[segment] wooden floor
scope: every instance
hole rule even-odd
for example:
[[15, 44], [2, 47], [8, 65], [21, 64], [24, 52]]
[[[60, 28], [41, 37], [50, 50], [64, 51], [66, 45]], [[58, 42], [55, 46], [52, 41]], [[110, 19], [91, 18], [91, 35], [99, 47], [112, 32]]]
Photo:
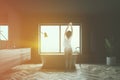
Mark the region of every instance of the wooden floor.
[[72, 71], [68, 72], [70, 71], [66, 72], [65, 70], [59, 69], [42, 69], [42, 65], [40, 64], [22, 64], [24, 65], [20, 65], [12, 68], [11, 71], [8, 72], [4, 74], [1, 74], [0, 77], [1, 79], [0, 80], [120, 80], [120, 66], [111, 66], [103, 65], [87, 64], [80, 64], [82, 65], [77, 64], [75, 65], [76, 69]]

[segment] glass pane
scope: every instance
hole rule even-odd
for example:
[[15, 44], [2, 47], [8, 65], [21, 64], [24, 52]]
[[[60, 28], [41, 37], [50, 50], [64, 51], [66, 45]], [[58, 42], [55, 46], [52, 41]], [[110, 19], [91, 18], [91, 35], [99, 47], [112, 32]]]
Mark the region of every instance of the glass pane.
[[[73, 34], [71, 42], [71, 47], [72, 45], [73, 53], [76, 49], [76, 47], [80, 47], [80, 26], [78, 25], [73, 25]], [[67, 26], [66, 25], [62, 25], [61, 28], [61, 52], [64, 52], [64, 47], [63, 43], [64, 39], [64, 33]]]
[[1, 25], [0, 28], [0, 40], [8, 40], [8, 26], [6, 25]]
[[[41, 52], [59, 52], [59, 26], [54, 26], [56, 25], [51, 26], [53, 25], [49, 26], [43, 25], [41, 27]], [[45, 31], [47, 33], [48, 37], [45, 37], [44, 35]]]

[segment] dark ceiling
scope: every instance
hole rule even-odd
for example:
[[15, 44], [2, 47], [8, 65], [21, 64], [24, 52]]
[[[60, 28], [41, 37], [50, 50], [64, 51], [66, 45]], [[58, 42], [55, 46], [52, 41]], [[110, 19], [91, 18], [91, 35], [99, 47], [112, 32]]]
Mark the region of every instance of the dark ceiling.
[[30, 14], [28, 15], [37, 14], [75, 14], [73, 15], [82, 14], [105, 14], [103, 13], [107, 14], [110, 13], [108, 14], [115, 13], [119, 13], [120, 9], [120, 0], [4, 0], [4, 4], [5, 2], [6, 4], [14, 9], [19, 12], [25, 14]]

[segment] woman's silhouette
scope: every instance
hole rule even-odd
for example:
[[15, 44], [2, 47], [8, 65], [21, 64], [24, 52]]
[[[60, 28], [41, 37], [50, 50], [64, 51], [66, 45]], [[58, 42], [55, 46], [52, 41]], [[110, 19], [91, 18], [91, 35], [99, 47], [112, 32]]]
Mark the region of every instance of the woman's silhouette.
[[66, 70], [71, 70], [72, 64], [72, 50], [71, 43], [71, 39], [73, 32], [72, 24], [71, 21], [65, 30], [64, 37], [64, 46], [65, 60], [65, 66]]

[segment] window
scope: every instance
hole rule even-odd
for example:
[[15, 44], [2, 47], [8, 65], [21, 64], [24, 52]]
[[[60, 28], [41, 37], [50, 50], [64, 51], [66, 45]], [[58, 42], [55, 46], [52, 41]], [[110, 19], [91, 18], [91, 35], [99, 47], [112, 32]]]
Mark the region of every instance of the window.
[[8, 40], [8, 25], [0, 25], [0, 40]]
[[42, 33], [46, 32], [48, 35], [48, 37], [44, 38], [44, 36], [45, 35], [41, 34], [41, 52], [59, 52], [59, 45], [58, 47], [59, 43], [59, 26], [54, 26], [56, 25], [51, 26], [47, 26], [43, 25], [41, 27], [41, 31]]
[[[64, 48], [63, 44], [64, 36], [64, 32], [67, 26], [68, 25], [40, 25], [39, 28], [40, 26], [39, 30], [40, 28], [39, 32], [39, 36], [40, 40], [39, 38], [40, 42], [39, 45], [40, 47], [39, 48], [41, 52], [64, 52], [64, 50], [63, 46]], [[75, 51], [77, 46], [78, 47], [80, 48], [80, 25], [72, 25], [73, 27], [73, 34], [71, 43], [73, 51]], [[48, 37], [46, 37], [45, 38], [44, 33], [47, 33]]]

